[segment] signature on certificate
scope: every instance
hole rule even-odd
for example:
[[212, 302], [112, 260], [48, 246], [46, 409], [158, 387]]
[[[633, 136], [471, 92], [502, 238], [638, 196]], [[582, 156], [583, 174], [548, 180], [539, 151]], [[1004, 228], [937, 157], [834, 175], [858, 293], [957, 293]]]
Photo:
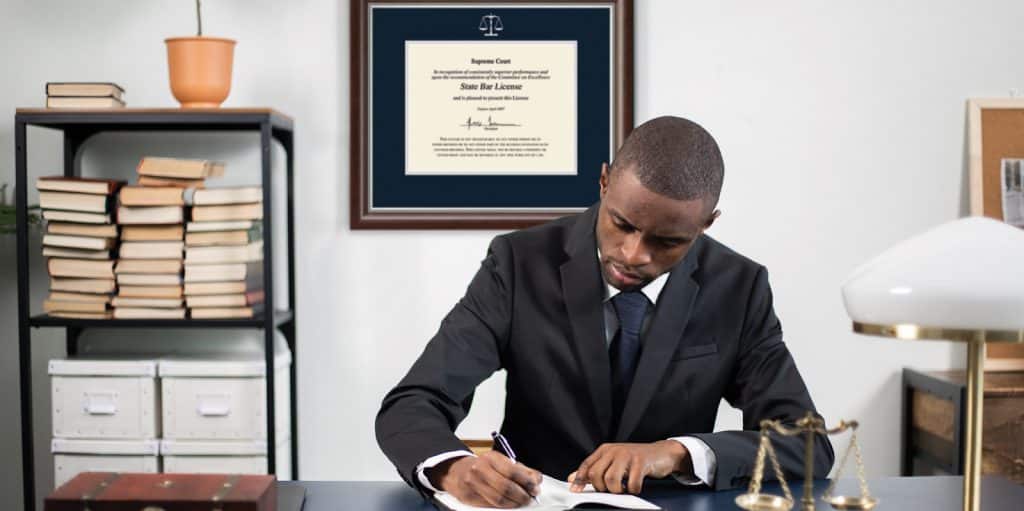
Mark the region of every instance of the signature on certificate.
[[464, 123], [459, 125], [461, 127], [465, 127], [468, 131], [475, 127], [482, 128], [486, 130], [495, 130], [502, 127], [521, 127], [521, 124], [495, 122], [490, 115], [488, 116], [487, 121], [475, 120], [470, 115]]

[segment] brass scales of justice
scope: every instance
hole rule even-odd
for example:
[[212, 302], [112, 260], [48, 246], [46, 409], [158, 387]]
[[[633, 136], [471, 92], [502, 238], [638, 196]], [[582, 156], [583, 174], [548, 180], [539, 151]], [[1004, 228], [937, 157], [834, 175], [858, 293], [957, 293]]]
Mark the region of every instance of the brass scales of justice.
[[[801, 501], [801, 511], [811, 511], [815, 510], [813, 492], [813, 445], [815, 432], [833, 436], [851, 430], [850, 442], [842, 457], [834, 477], [822, 496], [822, 500], [835, 509], [844, 510], [869, 510], [877, 506], [878, 500], [871, 496], [868, 488], [860, 449], [856, 433], [858, 421], [840, 421], [839, 425], [833, 429], [827, 429], [823, 421], [809, 412], [805, 416], [795, 422], [795, 427], [787, 426], [776, 420], [761, 420], [760, 425], [760, 441], [755, 460], [754, 470], [747, 492], [737, 497], [735, 501], [740, 508], [750, 511], [787, 511], [793, 507], [794, 499], [786, 482], [770, 440], [771, 433], [787, 436], [805, 435], [805, 445], [804, 462], [805, 472], [804, 491]], [[834, 496], [833, 491], [851, 452], [855, 455], [860, 492], [860, 497], [844, 496]], [[764, 473], [764, 461], [768, 458], [785, 496], [761, 493], [761, 485]]]

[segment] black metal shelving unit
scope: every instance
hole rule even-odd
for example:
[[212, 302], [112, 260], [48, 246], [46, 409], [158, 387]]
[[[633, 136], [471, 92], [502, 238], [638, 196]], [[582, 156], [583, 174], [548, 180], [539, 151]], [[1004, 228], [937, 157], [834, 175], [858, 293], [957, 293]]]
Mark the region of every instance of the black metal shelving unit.
[[[902, 373], [902, 391], [900, 476], [947, 474], [952, 475], [963, 475], [964, 465], [963, 457], [965, 436], [964, 427], [966, 423], [966, 385], [922, 371], [904, 367]], [[949, 418], [952, 424], [952, 445], [945, 445], [927, 433], [919, 430], [913, 425], [913, 396], [914, 392], [925, 392], [950, 403], [953, 415]], [[948, 457], [936, 455], [944, 452]], [[918, 469], [924, 469], [924, 474]]]
[[[268, 471], [275, 474], [276, 462], [274, 367], [274, 329], [281, 330], [292, 353], [290, 410], [292, 475], [298, 479], [296, 372], [296, 346], [294, 228], [294, 147], [293, 122], [290, 117], [268, 108], [221, 108], [217, 109], [153, 109], [75, 110], [18, 109], [15, 116], [18, 293], [18, 330], [24, 505], [30, 511], [36, 506], [33, 438], [31, 342], [32, 328], [52, 327], [65, 329], [68, 355], [76, 354], [79, 334], [88, 327], [122, 328], [261, 328], [265, 335], [267, 446]], [[250, 319], [114, 320], [65, 319], [42, 315], [30, 316], [30, 309], [27, 192], [30, 185], [27, 169], [27, 130], [29, 126], [59, 130], [63, 133], [64, 176], [79, 176], [81, 153], [84, 143], [97, 133], [114, 132], [254, 131], [260, 133], [261, 166], [263, 193], [263, 272], [265, 296], [264, 313]], [[271, 155], [272, 140], [277, 140], [286, 152], [287, 263], [289, 310], [276, 310], [274, 302], [274, 275], [272, 215], [273, 206]]]

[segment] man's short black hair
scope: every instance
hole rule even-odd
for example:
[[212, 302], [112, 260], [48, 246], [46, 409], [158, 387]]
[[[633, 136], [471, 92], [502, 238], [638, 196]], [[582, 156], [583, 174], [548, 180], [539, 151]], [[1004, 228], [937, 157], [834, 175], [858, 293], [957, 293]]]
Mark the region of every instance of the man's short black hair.
[[717, 203], [723, 182], [724, 166], [720, 150], [713, 137], [701, 126], [689, 120], [671, 116], [662, 116], [650, 120], [636, 127], [629, 135], [616, 155], [610, 171], [615, 172], [631, 169], [642, 185], [655, 193], [679, 200], [709, 199], [711, 206]]

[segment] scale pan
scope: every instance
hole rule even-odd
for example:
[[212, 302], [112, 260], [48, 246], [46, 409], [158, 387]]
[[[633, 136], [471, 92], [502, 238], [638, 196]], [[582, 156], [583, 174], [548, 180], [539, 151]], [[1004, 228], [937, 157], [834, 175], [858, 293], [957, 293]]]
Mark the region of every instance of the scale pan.
[[736, 497], [735, 502], [737, 506], [748, 511], [787, 511], [791, 509], [793, 505], [793, 501], [776, 495], [751, 493], [746, 493]]
[[824, 499], [832, 508], [839, 510], [869, 510], [877, 506], [878, 500], [872, 497], [859, 497], [835, 496], [828, 499]]

